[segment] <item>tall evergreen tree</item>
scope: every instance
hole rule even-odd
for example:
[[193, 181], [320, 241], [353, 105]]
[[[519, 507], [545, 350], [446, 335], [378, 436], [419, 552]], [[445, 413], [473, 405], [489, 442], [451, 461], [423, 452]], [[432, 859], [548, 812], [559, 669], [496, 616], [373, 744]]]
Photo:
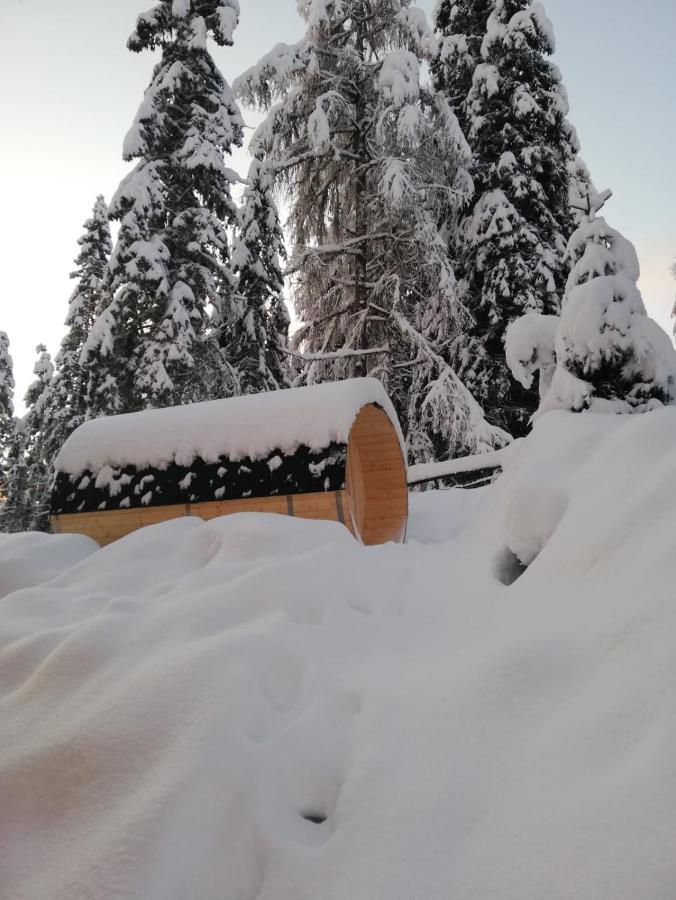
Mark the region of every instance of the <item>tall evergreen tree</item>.
[[14, 430], [13, 405], [14, 388], [13, 365], [9, 350], [9, 338], [5, 332], [0, 331], [0, 510], [7, 491], [7, 484], [9, 463], [8, 458], [9, 449]]
[[32, 522], [32, 509], [30, 493], [29, 470], [26, 449], [26, 437], [22, 420], [14, 417], [9, 426], [4, 460], [3, 491], [3, 501], [0, 505], [0, 532], [9, 533], [30, 530]]
[[0, 530], [12, 532], [44, 529], [47, 525], [50, 481], [50, 464], [45, 453], [45, 445], [49, 430], [51, 390], [54, 368], [51, 357], [42, 343], [36, 349], [38, 356], [33, 372], [36, 377], [27, 390], [24, 400], [27, 408], [26, 414], [22, 420], [14, 420], [7, 453], [6, 498], [0, 519]]
[[13, 400], [15, 384], [13, 374], [13, 365], [11, 356], [9, 350], [9, 338], [5, 332], [0, 331], [0, 434], [4, 424], [13, 417]]
[[209, 321], [209, 307], [213, 307], [220, 322], [228, 320], [235, 293], [235, 281], [230, 265], [226, 227], [237, 222], [237, 209], [230, 190], [239, 177], [224, 163], [224, 156], [242, 143], [242, 120], [234, 97], [206, 47], [209, 37], [219, 46], [230, 46], [240, 10], [236, 0], [163, 0], [139, 17], [127, 46], [134, 52], [160, 50], [161, 57], [122, 150], [125, 160], [137, 160], [134, 170], [123, 180], [111, 203], [110, 214], [121, 224], [104, 283], [108, 301], [95, 322], [86, 345], [84, 359], [90, 374], [88, 402], [93, 413], [122, 411], [187, 402], [226, 391], [219, 341]]
[[[670, 266], [670, 271], [673, 277], [676, 279], [676, 261]], [[676, 318], [676, 303], [672, 310], [672, 318]], [[676, 338], [676, 321], [674, 324], [673, 333]]]
[[49, 437], [48, 457], [54, 458], [70, 433], [84, 421], [87, 410], [87, 389], [89, 370], [83, 367], [81, 360], [85, 344], [99, 310], [103, 303], [103, 279], [112, 247], [110, 230], [105, 199], [99, 195], [94, 204], [91, 217], [83, 224], [84, 232], [78, 240], [80, 250], [75, 260], [76, 268], [70, 276], [78, 282], [69, 300], [68, 311], [65, 323], [68, 329], [55, 360], [55, 375], [50, 389], [51, 396], [52, 419]]
[[[470, 323], [452, 343], [452, 358], [460, 376], [481, 403], [489, 420], [516, 434], [523, 433], [538, 401], [536, 385], [529, 391], [519, 388], [509, 377], [504, 348], [505, 332], [510, 323], [525, 313], [557, 314], [564, 281], [564, 251], [574, 225], [569, 205], [571, 166], [579, 147], [575, 133], [567, 120], [568, 106], [559, 71], [548, 58], [555, 49], [552, 27], [539, 3], [528, 0], [459, 3], [455, 11], [442, 2], [436, 19], [445, 51], [434, 66], [438, 87], [453, 93], [451, 100], [465, 124], [473, 156], [472, 173], [476, 186], [476, 202], [462, 223], [457, 251], [462, 300], [470, 315]], [[489, 14], [480, 43], [477, 28], [488, 10]], [[471, 86], [466, 90], [471, 70]]]
[[484, 449], [504, 442], [505, 435], [484, 421], [477, 405], [448, 363], [448, 344], [464, 312], [457, 301], [455, 276], [447, 253], [448, 233], [473, 188], [465, 170], [470, 154], [456, 118], [445, 99], [421, 82], [421, 64], [436, 53], [436, 42], [423, 13], [404, 0], [304, 0], [298, 6], [307, 26], [305, 37], [293, 47], [278, 46], [235, 84], [244, 101], [269, 111], [251, 146], [274, 166], [290, 206], [290, 222], [294, 249], [290, 264], [295, 308], [302, 325], [293, 337], [307, 383], [371, 374], [380, 378], [392, 396], [407, 435], [411, 460], [420, 461]]
[[68, 331], [63, 340], [54, 365], [44, 345], [37, 346], [38, 359], [34, 368], [35, 379], [28, 389], [25, 399], [27, 410], [24, 420], [12, 422], [6, 442], [6, 491], [8, 499], [4, 514], [3, 530], [32, 530], [46, 527], [49, 492], [56, 456], [66, 439], [85, 417], [88, 372], [82, 368], [80, 359], [98, 307], [102, 300], [102, 282], [111, 246], [110, 230], [105, 201], [100, 195], [95, 202], [91, 217], [84, 223], [84, 232], [78, 241], [80, 251], [75, 261], [77, 269], [70, 276], [78, 281], [69, 301], [66, 323]]
[[571, 237], [568, 247], [568, 257], [570, 268], [561, 317], [556, 334], [556, 368], [549, 393], [542, 406], [542, 411], [557, 408], [620, 412], [641, 411], [676, 400], [676, 352], [667, 334], [648, 316], [637, 284], [640, 274], [639, 262], [633, 245], [597, 215], [611, 192], [589, 193], [586, 219]]
[[283, 235], [273, 194], [274, 176], [269, 167], [262, 160], [254, 159], [250, 167], [238, 227], [233, 241], [232, 264], [237, 277], [237, 297], [232, 306], [232, 319], [222, 325], [222, 341], [226, 363], [231, 369], [235, 392], [245, 394], [277, 389], [288, 385], [284, 352], [288, 339], [289, 320], [283, 297], [283, 276], [280, 263], [286, 256]]

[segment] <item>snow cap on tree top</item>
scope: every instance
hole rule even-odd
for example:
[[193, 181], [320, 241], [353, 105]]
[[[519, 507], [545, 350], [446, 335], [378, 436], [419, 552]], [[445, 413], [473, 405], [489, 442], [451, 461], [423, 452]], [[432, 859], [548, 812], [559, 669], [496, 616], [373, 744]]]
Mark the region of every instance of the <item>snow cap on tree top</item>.
[[15, 385], [13, 374], [12, 361], [9, 351], [9, 338], [5, 332], [0, 331], [0, 415], [12, 416], [13, 412], [13, 393]]
[[342, 0], [298, 0], [298, 9], [299, 13], [308, 23], [311, 27], [320, 28], [330, 23], [332, 19], [339, 17], [343, 14], [343, 5]]
[[207, 36], [211, 36], [219, 46], [232, 45], [233, 34], [239, 20], [240, 9], [238, 0], [202, 0], [198, 3], [193, 0], [163, 0], [158, 5], [138, 16], [135, 29], [128, 41], [128, 48], [135, 52], [163, 47], [175, 40], [175, 31], [185, 24], [190, 26], [192, 37], [190, 42], [193, 47], [203, 47]]
[[495, 9], [488, 21], [486, 34], [482, 46], [482, 53], [485, 57], [489, 56], [493, 45], [499, 42], [509, 49], [518, 50], [535, 45], [543, 53], [551, 54], [555, 52], [555, 38], [553, 26], [541, 2], [526, 2], [526, 8], [518, 10], [510, 16], [509, 13], [514, 4], [513, 0], [496, 0]]

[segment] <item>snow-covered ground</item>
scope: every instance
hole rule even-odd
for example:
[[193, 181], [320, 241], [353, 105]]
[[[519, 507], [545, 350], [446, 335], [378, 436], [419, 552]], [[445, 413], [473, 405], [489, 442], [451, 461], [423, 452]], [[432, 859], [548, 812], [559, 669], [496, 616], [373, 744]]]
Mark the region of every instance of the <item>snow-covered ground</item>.
[[5, 900], [113, 900], [419, 900], [672, 900], [676, 893], [676, 641], [676, 409], [635, 416], [547, 414], [508, 460], [501, 479], [481, 491], [432, 493], [413, 497], [408, 545], [363, 548], [339, 525], [259, 515], [176, 520], [138, 532], [100, 551], [86, 539], [21, 535], [0, 537], [0, 795], [0, 896]]

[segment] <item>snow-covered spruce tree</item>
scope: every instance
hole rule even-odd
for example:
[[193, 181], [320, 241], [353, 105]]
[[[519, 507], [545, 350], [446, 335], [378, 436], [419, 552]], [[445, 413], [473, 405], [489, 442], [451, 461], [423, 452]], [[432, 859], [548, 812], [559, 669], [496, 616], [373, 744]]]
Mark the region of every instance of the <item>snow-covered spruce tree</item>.
[[448, 363], [448, 345], [464, 312], [457, 301], [455, 277], [448, 256], [448, 233], [473, 188], [465, 170], [470, 153], [456, 119], [444, 98], [420, 82], [421, 61], [435, 56], [436, 42], [423, 13], [404, 0], [304, 0], [299, 7], [308, 27], [304, 38], [295, 46], [278, 46], [236, 82], [236, 89], [248, 105], [259, 105], [269, 111], [251, 146], [275, 168], [289, 204], [293, 254], [289, 265], [296, 311], [302, 324], [293, 339], [307, 383], [369, 374], [380, 378], [392, 397], [406, 433], [412, 462], [483, 450], [504, 443], [508, 436], [486, 423], [479, 408]]
[[[676, 279], [676, 261], [670, 266], [670, 271], [673, 277]], [[672, 318], [676, 319], [676, 303], [672, 310]], [[676, 338], [676, 323], [675, 321], [673, 332]]]
[[11, 356], [9, 350], [9, 338], [5, 332], [0, 331], [0, 436], [2, 433], [3, 428], [13, 415], [13, 400], [15, 384], [13, 374], [13, 365]]
[[41, 344], [36, 349], [38, 358], [34, 367], [35, 381], [29, 386], [24, 399], [27, 409], [26, 414], [22, 420], [15, 419], [8, 444], [6, 497], [0, 521], [0, 530], [13, 532], [44, 529], [47, 524], [51, 467], [45, 451], [46, 440], [49, 433], [53, 396], [51, 389], [54, 371], [52, 360], [45, 346]]
[[233, 240], [232, 265], [237, 277], [237, 293], [231, 308], [231, 318], [223, 324], [222, 343], [226, 364], [230, 369], [235, 392], [241, 394], [256, 393], [288, 386], [285, 350], [288, 340], [289, 319], [283, 299], [283, 276], [280, 263], [286, 256], [283, 235], [273, 194], [274, 176], [267, 163], [255, 158], [250, 167], [240, 213], [240, 221]]
[[668, 336], [647, 314], [637, 284], [640, 272], [637, 256], [632, 244], [597, 215], [610, 193], [597, 194], [589, 192], [586, 221], [575, 231], [568, 244], [568, 257], [571, 268], [564, 297], [562, 313], [556, 335], [557, 366], [550, 390], [541, 407], [542, 412], [557, 408], [618, 412], [639, 412], [672, 402], [676, 397], [676, 353]]
[[464, 131], [468, 134], [472, 119], [468, 114], [467, 105], [476, 67], [483, 62], [481, 51], [489, 17], [494, 10], [495, 0], [439, 0], [435, 9], [433, 25], [438, 38], [438, 52], [431, 64], [436, 89], [442, 91], [455, 112]]
[[87, 411], [87, 387], [90, 371], [82, 367], [81, 358], [85, 344], [103, 300], [102, 285], [107, 264], [112, 248], [106, 201], [99, 194], [94, 204], [91, 216], [84, 224], [84, 231], [78, 242], [80, 250], [75, 260], [76, 268], [70, 277], [77, 280], [77, 285], [70, 298], [66, 320], [68, 330], [55, 359], [55, 375], [50, 387], [52, 416], [49, 434], [45, 444], [45, 451], [49, 459], [53, 460], [67, 438], [84, 419]]
[[[451, 359], [464, 382], [481, 403], [489, 420], [518, 435], [523, 433], [538, 401], [535, 386], [528, 392], [511, 380], [506, 362], [504, 342], [507, 325], [525, 313], [557, 314], [564, 281], [563, 259], [566, 243], [574, 227], [569, 204], [570, 166], [578, 149], [576, 134], [567, 120], [568, 106], [559, 71], [548, 58], [555, 48], [552, 27], [540, 4], [531, 0], [494, 0], [481, 45], [481, 60], [474, 68], [469, 94], [452, 97], [467, 124], [467, 137], [473, 152], [472, 174], [476, 187], [475, 204], [462, 223], [457, 251], [461, 298], [470, 315], [470, 324], [453, 342]], [[449, 90], [463, 90], [467, 78], [453, 80], [446, 65], [437, 64], [437, 77], [440, 88], [450, 77]], [[463, 47], [462, 36], [455, 39], [445, 34], [443, 47]], [[450, 17], [450, 31], [462, 16]], [[475, 34], [468, 46], [477, 47]], [[468, 68], [476, 57], [470, 53]], [[448, 57], [453, 64], [455, 52]]]
[[206, 47], [209, 37], [221, 46], [230, 45], [240, 9], [237, 0], [164, 0], [139, 16], [128, 46], [133, 52], [160, 50], [161, 57], [123, 147], [124, 159], [138, 161], [132, 172], [123, 180], [111, 203], [109, 214], [121, 224], [104, 283], [108, 301], [95, 322], [85, 348], [84, 361], [90, 373], [88, 400], [91, 413], [124, 411], [194, 401], [226, 392], [225, 371], [216, 333], [208, 321], [211, 307], [219, 324], [228, 320], [235, 293], [235, 280], [230, 267], [226, 227], [237, 222], [237, 207], [231, 196], [231, 185], [240, 179], [225, 164], [223, 156], [242, 143], [242, 120], [232, 93]]
[[[84, 419], [86, 412], [86, 394], [88, 373], [81, 367], [80, 358], [102, 296], [101, 285], [111, 247], [110, 229], [105, 201], [100, 195], [94, 204], [92, 215], [84, 224], [84, 232], [78, 241], [80, 251], [75, 261], [77, 267], [70, 277], [79, 281], [70, 299], [66, 321], [68, 330], [53, 365], [44, 345], [37, 347], [39, 356], [34, 369], [36, 378], [29, 388], [25, 400], [28, 409], [23, 421], [12, 421], [6, 441], [6, 474], [8, 500], [5, 519], [5, 530], [26, 530], [45, 527], [49, 492], [55, 458], [67, 437]], [[0, 383], [0, 405], [3, 399]]]
[[7, 491], [8, 455], [10, 442], [14, 431], [13, 406], [13, 400], [15, 384], [13, 374], [13, 365], [9, 350], [9, 338], [5, 332], [0, 331], [0, 511]]
[[3, 498], [0, 504], [0, 532], [9, 533], [29, 530], [31, 526], [32, 509], [29, 486], [29, 473], [26, 450], [26, 437], [22, 420], [14, 417], [9, 423], [6, 441], [2, 490]]

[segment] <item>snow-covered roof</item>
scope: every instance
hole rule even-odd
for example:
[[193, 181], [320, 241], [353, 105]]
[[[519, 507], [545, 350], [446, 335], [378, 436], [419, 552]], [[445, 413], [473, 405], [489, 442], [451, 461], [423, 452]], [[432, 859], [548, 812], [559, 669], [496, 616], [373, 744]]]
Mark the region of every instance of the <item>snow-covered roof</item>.
[[86, 422], [68, 438], [56, 460], [56, 471], [76, 474], [86, 471], [99, 471], [105, 466], [163, 467], [172, 462], [188, 466], [197, 456], [208, 462], [216, 462], [222, 455], [234, 460], [264, 458], [275, 450], [292, 454], [301, 444], [317, 451], [333, 442], [346, 443], [353, 423], [360, 409], [371, 402], [381, 406], [393, 422], [403, 447], [403, 440], [396, 413], [381, 383], [374, 378], [363, 378], [207, 402], [96, 419]]

